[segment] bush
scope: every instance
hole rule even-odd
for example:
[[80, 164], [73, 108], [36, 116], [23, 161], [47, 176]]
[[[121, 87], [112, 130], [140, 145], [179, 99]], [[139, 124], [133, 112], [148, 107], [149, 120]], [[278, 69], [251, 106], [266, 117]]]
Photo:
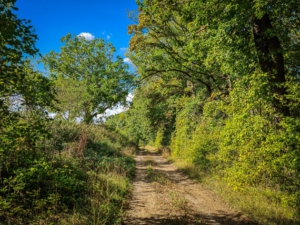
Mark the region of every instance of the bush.
[[[20, 146], [17, 141], [10, 149], [4, 148], [6, 154], [1, 154], [2, 170], [2, 182], [0, 188], [0, 223], [5, 224], [80, 224], [120, 224], [123, 206], [130, 187], [130, 179], [134, 174], [134, 160], [130, 157], [123, 155], [122, 150], [127, 144], [125, 139], [114, 132], [106, 130], [103, 126], [79, 125], [53, 121], [50, 125], [44, 124], [44, 129], [48, 128], [52, 138], [36, 138], [31, 130], [26, 136], [35, 138], [31, 141], [26, 140], [27, 145]], [[22, 124], [22, 126], [16, 126], [12, 129], [7, 129], [7, 132], [15, 132], [17, 128], [21, 129], [32, 126]], [[16, 141], [20, 139], [21, 135], [16, 137]]]

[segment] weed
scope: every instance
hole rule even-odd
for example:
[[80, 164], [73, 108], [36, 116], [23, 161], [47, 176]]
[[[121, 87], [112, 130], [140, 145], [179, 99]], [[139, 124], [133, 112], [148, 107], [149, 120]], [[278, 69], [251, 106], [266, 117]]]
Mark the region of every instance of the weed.
[[153, 168], [151, 165], [148, 165], [147, 168], [147, 178], [152, 182], [157, 182], [158, 184], [165, 185], [169, 185], [171, 184], [171, 180], [167, 177], [167, 175], [162, 172], [159, 171], [154, 169]]
[[183, 212], [185, 216], [185, 217], [189, 214], [190, 210], [189, 206], [188, 208], [188, 203], [182, 194], [179, 193], [175, 191], [170, 191], [169, 194], [172, 200], [172, 203], [173, 207], [174, 207], [179, 210]]
[[[223, 199], [243, 212], [253, 220], [265, 225], [270, 225], [299, 224], [300, 219], [293, 216], [296, 215], [296, 209], [288, 205], [289, 201], [293, 201], [288, 195], [274, 190], [257, 187], [246, 187], [242, 190], [238, 190], [234, 189], [223, 181], [219, 179], [206, 178], [204, 181], [206, 185], [210, 188], [215, 190]], [[279, 199], [283, 199], [281, 198], [286, 198], [287, 204], [283, 204]]]
[[147, 157], [146, 162], [145, 161], [146, 165], [150, 166], [148, 165], [153, 166], [154, 166], [155, 162], [154, 161], [151, 157]]
[[[224, 181], [215, 176], [205, 173], [199, 168], [184, 161], [177, 158], [174, 163], [190, 177], [195, 179], [207, 188], [213, 190], [226, 202], [241, 211], [252, 220], [267, 225], [299, 224], [300, 218], [296, 218], [297, 213], [296, 209], [288, 205], [294, 201], [289, 195], [277, 190], [268, 189], [257, 186], [258, 187], [248, 187], [244, 186], [243, 189], [236, 189], [230, 186]], [[281, 201], [285, 198], [285, 202]]]
[[129, 178], [133, 177], [135, 164], [132, 158], [122, 154], [123, 139], [116, 134], [101, 127], [97, 126], [76, 125], [72, 124], [55, 123], [48, 129], [52, 129], [52, 138], [45, 143], [42, 149], [36, 149], [36, 154], [32, 155], [30, 151], [16, 151], [14, 167], [7, 167], [2, 173], [2, 183], [0, 189], [0, 224], [41, 224], [46, 225], [55, 224], [62, 225], [69, 224], [73, 225], [104, 224], [120, 224], [123, 212], [123, 207], [131, 186]]

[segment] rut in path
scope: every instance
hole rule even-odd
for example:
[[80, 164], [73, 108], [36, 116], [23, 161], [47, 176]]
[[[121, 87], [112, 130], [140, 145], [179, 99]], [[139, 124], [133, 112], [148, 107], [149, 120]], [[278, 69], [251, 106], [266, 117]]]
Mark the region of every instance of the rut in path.
[[123, 224], [127, 225], [158, 224], [170, 225], [201, 224], [215, 225], [224, 224], [232, 225], [255, 224], [248, 220], [240, 213], [235, 212], [216, 198], [211, 191], [205, 189], [189, 179], [176, 168], [176, 166], [170, 163], [159, 154], [153, 150], [147, 149], [141, 149], [135, 157], [136, 163], [136, 176], [133, 185], [133, 191], [125, 217]]

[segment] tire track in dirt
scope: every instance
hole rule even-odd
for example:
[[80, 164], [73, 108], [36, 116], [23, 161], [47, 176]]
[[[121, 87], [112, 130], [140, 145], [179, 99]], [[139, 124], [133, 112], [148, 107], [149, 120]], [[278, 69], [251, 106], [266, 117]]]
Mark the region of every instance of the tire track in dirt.
[[173, 225], [194, 224], [221, 225], [219, 224], [231, 225], [254, 224], [249, 221], [240, 213], [234, 212], [227, 206], [217, 199], [211, 191], [205, 189], [191, 180], [177, 169], [175, 165], [169, 162], [159, 154], [153, 150], [147, 149], [140, 149], [135, 158], [136, 162], [136, 176], [133, 183], [133, 191], [125, 217], [123, 224], [127, 225], [158, 224]]

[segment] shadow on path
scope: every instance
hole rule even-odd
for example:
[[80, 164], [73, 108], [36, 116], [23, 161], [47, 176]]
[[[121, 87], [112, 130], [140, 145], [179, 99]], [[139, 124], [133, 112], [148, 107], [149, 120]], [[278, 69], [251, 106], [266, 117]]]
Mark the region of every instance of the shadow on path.
[[[240, 213], [234, 212], [222, 203], [218, 201], [210, 191], [206, 190], [191, 180], [181, 172], [171, 163], [162, 157], [159, 153], [152, 151], [148, 151], [145, 149], [141, 149], [136, 156], [136, 176], [133, 185], [134, 189], [129, 204], [123, 224], [129, 225], [140, 224], [154, 224], [177, 225], [201, 224], [214, 225], [218, 224], [231, 225], [240, 225], [244, 224], [251, 225], [258, 224], [250, 221]], [[160, 184], [149, 179], [147, 173], [149, 166], [158, 174], [164, 174], [168, 180], [168, 184]]]

